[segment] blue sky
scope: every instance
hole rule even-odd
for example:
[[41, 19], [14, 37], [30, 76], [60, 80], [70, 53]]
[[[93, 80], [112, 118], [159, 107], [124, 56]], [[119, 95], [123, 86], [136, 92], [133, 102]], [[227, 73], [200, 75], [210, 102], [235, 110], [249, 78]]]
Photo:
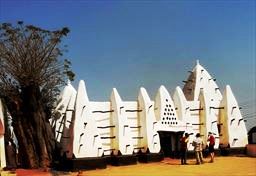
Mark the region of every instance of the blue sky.
[[155, 94], [160, 85], [165, 85], [172, 93], [176, 86], [183, 86], [182, 80], [186, 79], [189, 71], [194, 67], [197, 58], [213, 77], [217, 78], [217, 83], [222, 90], [226, 84], [230, 85], [236, 97], [241, 104], [247, 101], [255, 104], [256, 80], [255, 30], [256, 22], [256, 4], [254, 0], [248, 1], [224, 1], [220, 0], [216, 1], [190, 1], [186, 0], [180, 1], [137, 1], [133, 0], [127, 1], [107, 1], [100, 0], [90, 1], [80, 0], [72, 2], [71, 0], [54, 1], [48, 0], [0, 0], [0, 22], [15, 22], [19, 20], [48, 29], [58, 29], [65, 26], [69, 27], [72, 33], [62, 42], [68, 45], [69, 52], [64, 55], [71, 60], [73, 70], [76, 74], [75, 87], [79, 79], [85, 79], [90, 100], [108, 100], [113, 87], [116, 87], [124, 100], [136, 100], [139, 88], [142, 86], [146, 88], [151, 98], [154, 99]]

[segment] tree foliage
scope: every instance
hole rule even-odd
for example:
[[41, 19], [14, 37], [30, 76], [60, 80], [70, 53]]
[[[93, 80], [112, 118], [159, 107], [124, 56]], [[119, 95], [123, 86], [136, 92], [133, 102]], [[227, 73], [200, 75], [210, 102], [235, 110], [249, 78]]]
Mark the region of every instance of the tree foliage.
[[22, 88], [33, 84], [39, 87], [43, 97], [46, 99], [45, 102], [52, 104], [52, 98], [59, 93], [59, 87], [63, 85], [65, 78], [64, 76], [68, 75], [69, 79], [73, 80], [74, 75], [70, 68], [71, 63], [66, 58], [61, 64], [59, 57], [63, 55], [64, 49], [60, 49], [59, 45], [63, 37], [69, 33], [69, 29], [65, 27], [60, 30], [52, 31], [46, 30], [30, 25], [24, 26], [23, 22], [19, 21], [16, 26], [6, 23], [1, 24], [0, 31], [0, 84], [1, 96], [7, 96], [13, 99], [17, 98]]
[[[55, 99], [59, 93], [60, 88], [64, 85], [66, 78], [73, 80], [75, 75], [70, 68], [71, 63], [67, 59], [61, 60], [65, 51], [65, 47], [61, 45], [62, 39], [69, 33], [69, 29], [65, 27], [59, 30], [50, 31], [31, 25], [25, 25], [20, 21], [14, 25], [7, 23], [0, 24], [0, 97], [4, 99], [13, 117], [13, 122], [17, 135], [18, 140], [23, 157], [27, 159], [22, 164], [26, 167], [35, 167], [48, 166], [52, 159], [52, 154], [54, 147], [53, 135], [48, 122]], [[27, 149], [30, 153], [26, 152]]]

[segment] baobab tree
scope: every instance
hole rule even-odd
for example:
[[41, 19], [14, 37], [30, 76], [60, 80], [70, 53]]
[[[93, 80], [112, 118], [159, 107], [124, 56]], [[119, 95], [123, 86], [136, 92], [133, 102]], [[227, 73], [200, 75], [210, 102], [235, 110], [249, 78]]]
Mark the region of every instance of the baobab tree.
[[48, 121], [51, 116], [51, 114], [55, 99], [64, 83], [67, 78], [73, 80], [75, 75], [70, 69], [70, 61], [62, 59], [66, 47], [61, 45], [62, 39], [69, 33], [69, 29], [65, 27], [61, 29], [52, 31], [42, 29], [32, 25], [26, 25], [20, 21], [14, 25], [7, 23], [0, 24], [0, 96], [5, 102], [13, 119], [13, 123], [14, 131], [17, 137], [19, 146], [19, 156], [22, 167], [27, 168], [49, 167], [52, 162], [55, 144], [53, 132]]

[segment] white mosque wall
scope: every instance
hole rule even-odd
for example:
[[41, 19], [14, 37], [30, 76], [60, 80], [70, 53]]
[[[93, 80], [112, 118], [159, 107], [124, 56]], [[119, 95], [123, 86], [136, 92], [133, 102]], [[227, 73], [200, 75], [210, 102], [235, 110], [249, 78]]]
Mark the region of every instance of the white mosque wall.
[[195, 125], [199, 123], [200, 119], [200, 101], [189, 101], [187, 102], [189, 109], [188, 107], [188, 111], [190, 114], [189, 118], [187, 118], [187, 123], [188, 125], [192, 125], [192, 129], [194, 133], [194, 137], [196, 134], [196, 133], [200, 133], [200, 130], [198, 125]]
[[[146, 119], [147, 112], [146, 111], [147, 106], [148, 106], [152, 105], [151, 100], [150, 102], [149, 97], [145, 97], [145, 94], [147, 94], [143, 88], [140, 88], [140, 90], [138, 98], [138, 123], [140, 126], [140, 132], [138, 136], [139, 137], [132, 137], [137, 139], [142, 147], [144, 148], [140, 150], [143, 152], [141, 153], [146, 153], [147, 150], [152, 141], [149, 144], [148, 142], [148, 138], [152, 140], [153, 139], [153, 135], [151, 130], [148, 134], [148, 132], [147, 128], [151, 128], [147, 126], [148, 125], [147, 122], [149, 119]], [[152, 125], [153, 126], [152, 124], [151, 129], [152, 129]], [[153, 149], [153, 147], [150, 148]]]
[[218, 148], [219, 146], [219, 136], [217, 124], [218, 120], [218, 113], [217, 116], [215, 110], [218, 109], [219, 109], [219, 103], [215, 104], [217, 103], [213, 101], [211, 101], [210, 95], [203, 89], [202, 88], [199, 96], [200, 104], [200, 112], [199, 128], [200, 133], [205, 144], [207, 143], [208, 135], [209, 131], [210, 133], [211, 131], [215, 138], [215, 148]]
[[124, 114], [127, 118], [128, 125], [131, 133], [131, 139], [134, 153], [137, 153], [142, 150], [145, 151], [147, 150], [145, 146], [141, 142], [140, 136], [142, 133], [142, 126], [139, 119], [139, 114], [141, 110], [139, 109], [137, 101], [125, 101], [124, 104]]
[[98, 132], [99, 132], [100, 137], [102, 144], [104, 155], [110, 155], [115, 149], [113, 145], [115, 140], [116, 140], [116, 136], [114, 134], [115, 124], [113, 124], [112, 119], [112, 112], [115, 111], [111, 109], [110, 102], [90, 102], [91, 112], [91, 118], [95, 120]]
[[[62, 93], [62, 95], [60, 99], [60, 101], [54, 111], [59, 113], [59, 116], [55, 119], [51, 119], [50, 124], [51, 122], [52, 127], [54, 127], [55, 131], [55, 138], [57, 142], [61, 142], [60, 141], [62, 137], [64, 128], [66, 121], [67, 113], [70, 114], [69, 109], [68, 111], [68, 106], [71, 100], [74, 102], [72, 103], [74, 103], [76, 91], [70, 83], [68, 83], [65, 87]], [[74, 109], [74, 107], [72, 108], [71, 106], [71, 109]]]
[[217, 100], [212, 100], [214, 101], [208, 100], [210, 102], [210, 106], [209, 117], [210, 117], [208, 121], [208, 128], [207, 126], [208, 132], [212, 132], [213, 136], [214, 134], [215, 140], [215, 148], [219, 148], [220, 139], [219, 128], [218, 130], [219, 118], [219, 113], [222, 108], [223, 108], [220, 104], [221, 101]]
[[0, 168], [2, 168], [6, 167], [6, 161], [5, 148], [5, 144], [4, 137], [5, 131], [4, 116], [4, 109], [1, 99], [0, 100]]
[[[159, 131], [165, 131], [178, 132], [182, 132], [186, 131], [186, 124], [185, 122], [178, 119], [176, 112], [174, 103], [169, 93], [166, 88], [162, 85], [158, 90], [157, 95], [156, 93], [155, 101], [157, 105], [155, 109], [156, 109], [155, 113], [158, 120], [158, 126], [157, 124], [158, 130]], [[171, 142], [172, 140], [172, 145], [171, 149], [174, 150], [175, 150], [176, 146], [179, 145], [179, 141], [174, 140], [174, 136], [170, 136], [172, 137]]]
[[[218, 148], [219, 144], [230, 144], [231, 147], [244, 147], [247, 143], [247, 136], [244, 121], [242, 117], [236, 101], [230, 88], [227, 87], [223, 98], [215, 81], [198, 62], [196, 66], [192, 71], [182, 91], [180, 87], [177, 87], [172, 98], [164, 86], [160, 86], [155, 97], [155, 101], [152, 101], [144, 88], [140, 89], [137, 101], [123, 101], [115, 88], [112, 91], [109, 101], [101, 102], [89, 101], [86, 91], [84, 81], [80, 81], [77, 93], [69, 83], [64, 91], [60, 102], [56, 109], [62, 114], [61, 118], [53, 120], [52, 121], [56, 128], [56, 138], [64, 147], [63, 152], [67, 150], [70, 158], [74, 154], [76, 158], [91, 157], [100, 157], [104, 155], [130, 155], [134, 153], [143, 152], [158, 153], [161, 149], [159, 136], [158, 132], [162, 131], [179, 132], [186, 132], [190, 134], [188, 150], [193, 150], [192, 141], [197, 132], [203, 136], [204, 141], [206, 144], [208, 132], [212, 132], [216, 138], [215, 147]], [[176, 144], [173, 141], [173, 149]], [[230, 112], [229, 108], [234, 109]]]
[[187, 122], [187, 119], [190, 118], [189, 106], [183, 92], [182, 93], [182, 89], [180, 87], [176, 87], [175, 91], [173, 95], [173, 100], [175, 105], [175, 109], [179, 120]]
[[[196, 133], [196, 131], [192, 128], [194, 128], [192, 124], [195, 124], [199, 122], [199, 119], [198, 114], [196, 117], [192, 116], [191, 115], [190, 107], [191, 108], [193, 109], [198, 108], [199, 103], [198, 105], [197, 101], [189, 102], [187, 101], [181, 88], [178, 85], [178, 88], [177, 86], [173, 95], [173, 100], [176, 108], [175, 108], [177, 113], [178, 119], [184, 122], [185, 123], [185, 127], [184, 128], [186, 133], [187, 133], [190, 135], [188, 145], [188, 150], [193, 150], [194, 148], [192, 145], [193, 140]], [[195, 106], [197, 107], [192, 107]]]
[[155, 113], [158, 120], [158, 130], [161, 131], [170, 131], [170, 130], [175, 132], [181, 131], [185, 131], [184, 127], [186, 126], [186, 123], [178, 119], [175, 108], [174, 103], [169, 93], [165, 87], [164, 86], [160, 86], [156, 96], [155, 101], [157, 104], [156, 110]]
[[111, 106], [113, 111], [112, 114], [112, 122], [115, 127], [113, 130], [113, 134], [116, 136], [115, 141], [113, 141], [114, 154], [117, 155], [119, 151], [123, 155], [130, 155], [133, 153], [133, 149], [132, 136], [130, 128], [130, 124], [126, 115], [125, 108], [124, 104], [120, 96], [115, 88], [114, 88], [111, 95]]
[[229, 144], [229, 126], [230, 120], [229, 120], [226, 112], [227, 110], [226, 103], [227, 105], [227, 100], [226, 91], [224, 91], [223, 96], [223, 98], [220, 104], [220, 106], [223, 106], [224, 108], [225, 109], [221, 109], [219, 115], [219, 127], [220, 135], [219, 133], [220, 139], [220, 145], [228, 146]]
[[192, 134], [193, 132], [193, 127], [191, 123], [192, 116], [191, 115], [190, 109], [191, 105], [190, 104], [186, 99], [180, 87], [176, 87], [175, 91], [173, 95], [173, 100], [175, 105], [175, 109], [177, 114], [178, 119], [183, 122], [185, 123], [185, 127], [183, 127], [187, 133]]
[[221, 102], [221, 106], [225, 107], [221, 109], [220, 118], [220, 134], [221, 144], [226, 145], [230, 145], [230, 147], [243, 147], [247, 144], [248, 144], [247, 132], [244, 120], [241, 114], [240, 109], [231, 89], [229, 85], [227, 85], [223, 94], [223, 99]]
[[187, 101], [187, 104], [189, 108], [186, 107], [189, 114], [190, 114], [187, 119], [186, 124], [189, 126], [191, 126], [191, 130], [189, 132], [190, 135], [189, 142], [188, 150], [194, 150], [194, 147], [192, 145], [193, 140], [196, 134], [201, 132], [198, 124], [200, 123], [200, 101]]
[[67, 157], [70, 158], [72, 157], [73, 153], [72, 154], [73, 148], [72, 143], [73, 135], [72, 130], [73, 132], [73, 125], [75, 113], [75, 106], [76, 96], [77, 92], [72, 89], [71, 90], [72, 92], [70, 100], [68, 105], [67, 108], [64, 121], [65, 122], [64, 125], [65, 125], [63, 131], [63, 132], [60, 143], [61, 143], [62, 148], [61, 149], [61, 154], [64, 153], [66, 153]]
[[71, 129], [70, 130], [71, 127], [74, 115], [75, 104], [76, 96], [76, 91], [70, 83], [69, 81], [67, 85], [61, 94], [59, 103], [58, 104], [54, 111], [54, 112], [59, 114], [59, 115], [52, 119], [50, 119], [50, 123], [55, 131], [55, 137], [56, 141], [60, 143], [61, 149], [61, 154], [62, 156], [65, 152], [68, 157], [72, 157], [72, 147], [70, 144], [72, 136]]
[[157, 132], [156, 123], [157, 123], [154, 112], [154, 102], [150, 100], [150, 97], [149, 97], [145, 88], [140, 88], [139, 97], [138, 95], [139, 109], [141, 110], [139, 120], [140, 118], [140, 124], [142, 125], [141, 132], [141, 142], [143, 146], [146, 146], [142, 152], [146, 152], [148, 147], [150, 153], [159, 153], [160, 151], [160, 142], [159, 135]]
[[73, 154], [74, 154], [76, 158], [91, 157], [101, 157], [103, 153], [103, 148], [102, 143], [95, 119], [93, 118], [92, 109], [88, 98], [84, 81], [80, 81], [79, 84], [77, 94], [75, 109], [75, 115], [73, 131]]

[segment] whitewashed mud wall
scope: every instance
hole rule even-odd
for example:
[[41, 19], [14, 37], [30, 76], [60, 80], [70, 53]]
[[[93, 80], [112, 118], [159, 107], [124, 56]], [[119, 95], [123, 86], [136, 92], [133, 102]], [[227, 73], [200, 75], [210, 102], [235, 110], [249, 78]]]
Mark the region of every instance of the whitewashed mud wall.
[[220, 139], [223, 145], [230, 145], [230, 147], [236, 147], [245, 146], [248, 142], [247, 135], [247, 131], [245, 130], [246, 126], [245, 125], [245, 121], [242, 116], [237, 102], [229, 85], [227, 85], [224, 91], [223, 96], [224, 96], [222, 101], [221, 102], [221, 106], [225, 107], [224, 108], [220, 110], [220, 123], [219, 121], [220, 129]]
[[134, 153], [142, 152], [159, 153], [161, 148], [159, 136], [158, 132], [162, 131], [181, 132], [186, 132], [191, 135], [190, 139], [189, 150], [193, 150], [191, 143], [196, 133], [200, 133], [203, 137], [204, 142], [207, 143], [207, 138], [208, 132], [212, 132], [216, 138], [216, 149], [221, 145], [230, 145], [230, 147], [244, 147], [247, 143], [247, 131], [236, 100], [229, 86], [227, 86], [223, 97], [215, 81], [205, 69], [197, 62], [196, 66], [190, 73], [183, 88], [177, 87], [172, 97], [164, 86], [160, 86], [155, 97], [154, 101], [151, 100], [145, 88], [140, 88], [137, 101], [123, 101], [115, 88], [112, 90], [109, 101], [101, 102], [97, 102], [89, 101], [84, 81], [80, 81], [77, 92], [69, 82], [63, 92], [61, 100], [55, 111], [60, 113], [59, 118], [51, 120], [51, 124], [55, 129], [55, 135], [57, 140], [63, 148], [61, 153], [65, 153], [70, 159], [73, 155], [77, 158], [92, 157], [100, 157], [104, 155], [130, 155]]
[[206, 142], [208, 138], [208, 133], [211, 132], [212, 132], [215, 137], [215, 148], [218, 148], [219, 146], [219, 134], [217, 125], [218, 123], [218, 112], [217, 114], [214, 110], [215, 108], [219, 108], [219, 104], [217, 104], [213, 101], [211, 101], [211, 95], [206, 92], [208, 91], [205, 91], [202, 89], [199, 96], [200, 106], [200, 116], [198, 126], [199, 124], [200, 134], [202, 135], [202, 139]]
[[[114, 130], [113, 131], [115, 135], [115, 141], [113, 141], [114, 154], [117, 155], [119, 151], [120, 151], [122, 155], [131, 155], [133, 152], [134, 147], [133, 144], [132, 137], [132, 133], [133, 131], [129, 128], [131, 128], [128, 118], [129, 118], [126, 114], [127, 107], [124, 102], [123, 102], [116, 89], [115, 88], [112, 90], [111, 99], [111, 106], [113, 111], [112, 114], [112, 122], [115, 126]], [[137, 119], [137, 116], [134, 117]]]
[[[190, 75], [186, 81], [182, 81], [185, 83], [183, 90], [185, 96], [187, 100], [191, 101], [191, 105], [194, 104], [194, 108], [190, 107], [191, 114], [194, 118], [192, 124], [196, 133], [199, 132], [202, 136], [205, 143], [207, 142], [207, 138], [208, 132], [212, 132], [216, 138], [216, 142], [215, 148], [219, 147], [218, 121], [220, 105], [220, 101], [222, 100], [222, 96], [220, 91], [216, 83], [216, 79], [212, 77], [206, 70], [206, 69], [201, 66], [198, 61], [195, 67], [192, 71], [189, 71]], [[196, 105], [196, 101], [199, 101], [199, 105], [200, 106]]]
[[58, 105], [57, 106], [55, 110], [58, 114], [55, 119], [50, 119], [50, 123], [55, 130], [55, 138], [57, 142], [61, 145], [61, 155], [66, 154], [70, 156], [68, 157], [72, 157], [73, 153], [68, 152], [72, 150], [72, 146], [70, 146], [70, 142], [72, 142], [72, 138], [73, 134], [71, 129], [72, 127], [72, 123], [74, 116], [76, 95], [76, 91], [70, 83], [69, 81], [67, 85], [63, 90], [63, 91], [60, 96]]
[[[179, 120], [185, 123], [183, 127], [183, 128], [186, 132], [192, 136], [199, 132], [198, 126], [193, 125], [191, 124], [196, 124], [199, 120], [199, 115], [198, 110], [196, 110], [197, 112], [197, 114], [193, 114], [195, 108], [196, 109], [198, 109], [199, 105], [199, 102], [194, 101], [194, 104], [198, 105], [196, 107], [196, 108], [189, 102], [186, 99], [180, 87], [176, 87], [175, 91], [173, 95], [173, 98], [176, 109], [177, 115]], [[194, 147], [192, 146], [193, 138], [194, 137], [190, 137], [189, 140], [188, 150], [193, 150]], [[193, 110], [193, 111], [190, 111], [190, 109]]]
[[140, 141], [144, 147], [145, 148], [141, 151], [144, 152], [146, 152], [148, 148], [150, 153], [156, 153], [160, 152], [160, 143], [159, 134], [157, 133], [156, 122], [157, 124], [156, 118], [154, 112], [154, 102], [150, 100], [150, 98], [145, 88], [140, 88], [139, 96], [138, 97], [139, 109], [143, 111], [140, 112], [140, 116], [139, 118], [141, 126], [142, 126], [141, 131], [141, 137]]
[[155, 110], [156, 108], [156, 113], [155, 113], [158, 120], [158, 130], [156, 131], [172, 131], [176, 132], [181, 131], [185, 131], [186, 127], [185, 129], [186, 123], [178, 119], [177, 115], [173, 101], [167, 90], [164, 86], [161, 86], [158, 91], [155, 99], [156, 105]]

